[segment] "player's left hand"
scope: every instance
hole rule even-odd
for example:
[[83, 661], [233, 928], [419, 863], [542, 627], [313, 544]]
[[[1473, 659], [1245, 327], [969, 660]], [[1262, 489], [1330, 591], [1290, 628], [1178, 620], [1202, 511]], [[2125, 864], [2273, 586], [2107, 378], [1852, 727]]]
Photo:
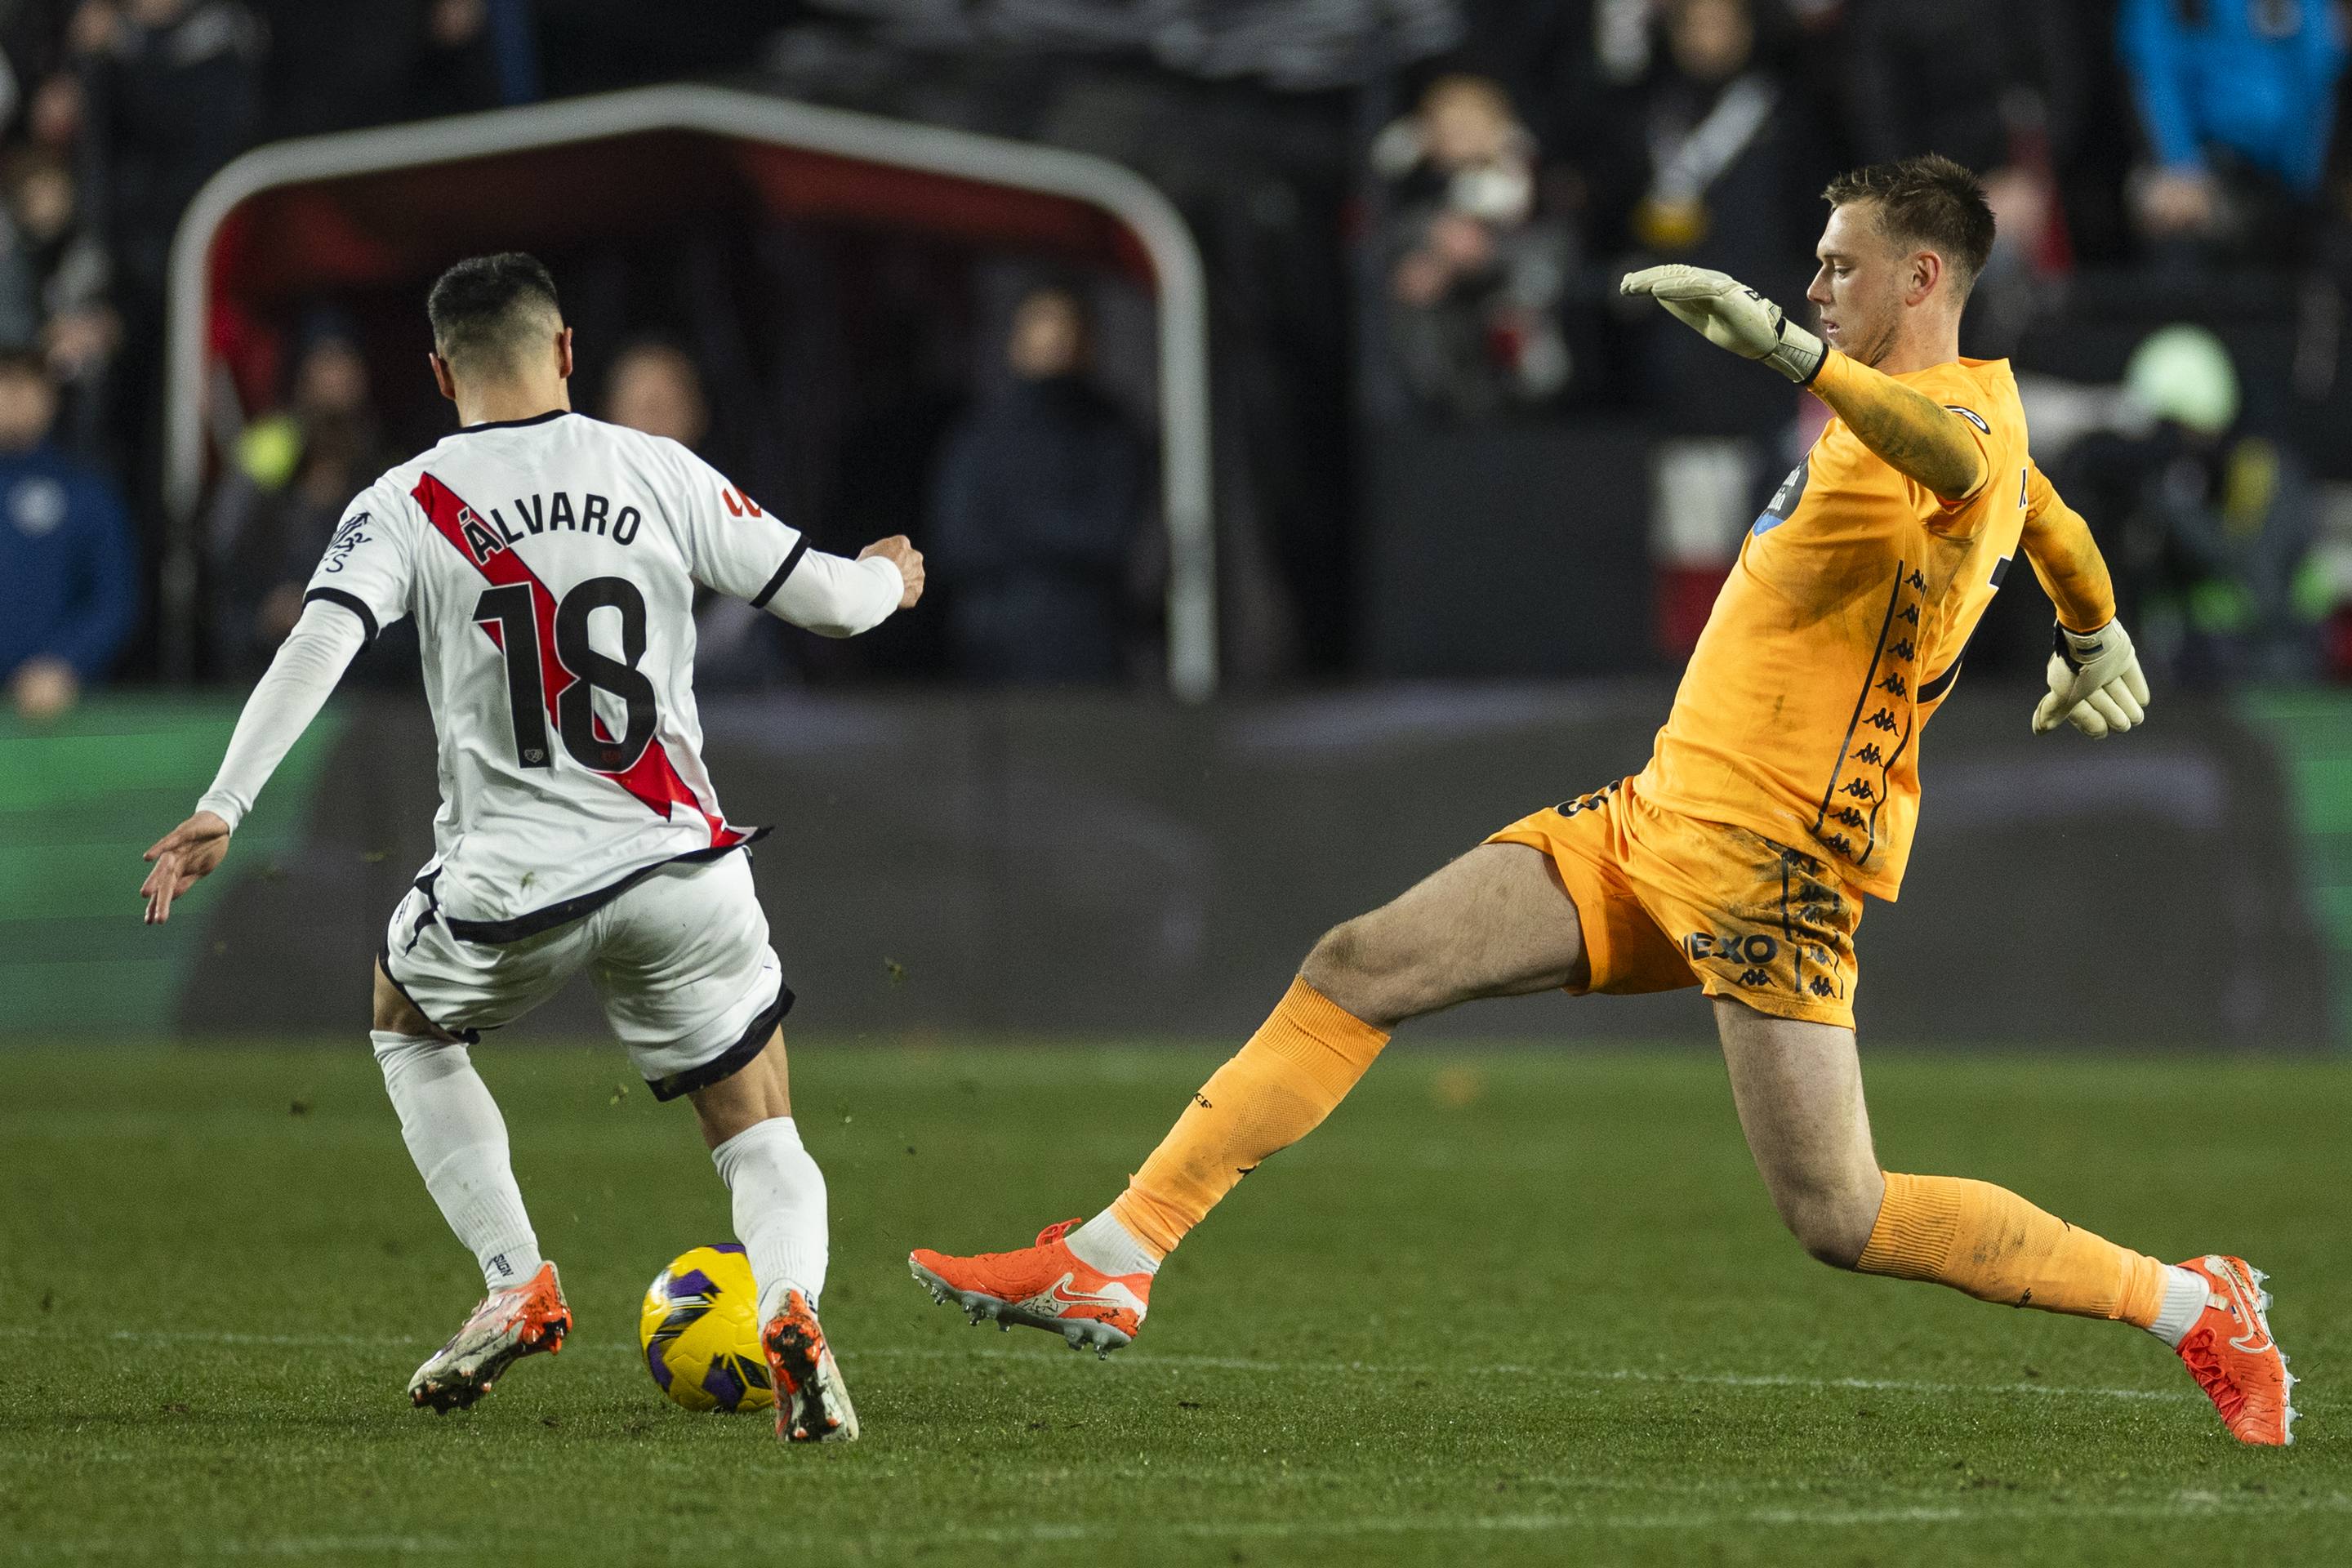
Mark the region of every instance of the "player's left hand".
[[903, 587], [899, 609], [911, 608], [920, 598], [924, 589], [926, 577], [923, 555], [905, 535], [893, 535], [870, 544], [859, 552], [858, 560], [879, 556], [890, 560], [900, 573]]
[[2046, 733], [2066, 721], [2094, 740], [2126, 731], [2144, 722], [2151, 694], [2130, 638], [2117, 619], [2096, 631], [2084, 635], [2057, 627], [2057, 649], [2047, 663], [2046, 675], [2049, 690], [2037, 705], [2032, 722], [2034, 733]]
[[143, 858], [152, 866], [140, 890], [147, 901], [145, 924], [161, 924], [168, 919], [173, 901], [219, 866], [226, 855], [232, 833], [226, 822], [211, 811], [198, 811], [145, 852]]
[[1620, 292], [1631, 296], [1647, 296], [1717, 345], [1752, 360], [1764, 361], [1800, 385], [1811, 382], [1827, 352], [1818, 336], [1789, 321], [1781, 308], [1723, 272], [1677, 264], [1650, 268], [1623, 277]]

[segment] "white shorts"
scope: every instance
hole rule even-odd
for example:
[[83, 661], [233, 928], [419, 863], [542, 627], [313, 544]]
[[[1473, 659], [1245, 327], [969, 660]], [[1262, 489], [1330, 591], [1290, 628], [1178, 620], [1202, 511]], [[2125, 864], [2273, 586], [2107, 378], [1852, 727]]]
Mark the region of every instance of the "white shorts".
[[391, 917], [381, 958], [386, 973], [417, 1010], [445, 1032], [470, 1042], [483, 1030], [509, 1025], [551, 997], [584, 967], [603, 999], [609, 1022], [657, 1100], [667, 1100], [723, 1079], [759, 1054], [794, 999], [770, 943], [768, 924], [755, 895], [747, 852], [701, 863], [672, 863], [583, 917], [520, 940], [490, 944], [452, 937], [427, 887], [413, 888]]

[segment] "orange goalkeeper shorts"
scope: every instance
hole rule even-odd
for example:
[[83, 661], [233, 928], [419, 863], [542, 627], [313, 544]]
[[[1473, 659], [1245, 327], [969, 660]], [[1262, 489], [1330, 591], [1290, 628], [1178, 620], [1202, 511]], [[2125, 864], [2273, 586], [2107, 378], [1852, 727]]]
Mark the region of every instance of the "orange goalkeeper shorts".
[[1528, 845], [1549, 855], [1577, 910], [1591, 974], [1583, 991], [1608, 994], [1648, 993], [1699, 985], [1708, 996], [1730, 996], [1767, 1015], [1851, 1027], [1856, 975], [1853, 940], [1863, 901], [1822, 861], [1741, 827], [1696, 820], [1650, 804], [1629, 779], [1528, 816], [1491, 836], [1486, 842]]

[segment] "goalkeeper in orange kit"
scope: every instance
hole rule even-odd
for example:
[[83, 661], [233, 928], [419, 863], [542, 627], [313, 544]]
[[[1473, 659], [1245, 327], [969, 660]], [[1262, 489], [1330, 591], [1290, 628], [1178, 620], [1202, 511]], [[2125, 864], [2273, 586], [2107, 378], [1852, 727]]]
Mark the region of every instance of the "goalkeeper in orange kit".
[[2174, 1347], [2239, 1440], [2290, 1443], [2292, 1376], [2270, 1332], [2261, 1273], [2220, 1253], [2173, 1265], [2111, 1243], [1986, 1182], [1883, 1170], [1872, 1143], [1853, 1027], [1862, 899], [1897, 896], [1919, 805], [1919, 731], [1951, 691], [1970, 634], [2021, 551], [2057, 607], [2056, 642], [2032, 727], [2105, 737], [2143, 722], [2149, 694], [2090, 532], [2035, 468], [2010, 366], [1958, 356], [1961, 309], [1992, 245], [1995, 224], [1976, 178], [1953, 162], [1927, 156], [1859, 170], [1832, 183], [1813, 285], [1819, 336], [1727, 276], [1685, 266], [1654, 268], [1623, 279], [1711, 342], [1809, 388], [1835, 416], [1744, 540], [1643, 772], [1513, 824], [1384, 907], [1328, 931], [1264, 1026], [1206, 1083], [1117, 1200], [1090, 1221], [1050, 1226], [1029, 1248], [973, 1257], [913, 1252], [917, 1280], [975, 1315], [1037, 1326], [1108, 1354], [1139, 1332], [1159, 1264], [1247, 1172], [1320, 1124], [1403, 1021], [1469, 1000], [1543, 991], [1632, 993], [1698, 986], [1711, 999], [1743, 1131], [1780, 1215], [1809, 1253], [1838, 1268], [1939, 1282], [1989, 1301], [2131, 1323]]

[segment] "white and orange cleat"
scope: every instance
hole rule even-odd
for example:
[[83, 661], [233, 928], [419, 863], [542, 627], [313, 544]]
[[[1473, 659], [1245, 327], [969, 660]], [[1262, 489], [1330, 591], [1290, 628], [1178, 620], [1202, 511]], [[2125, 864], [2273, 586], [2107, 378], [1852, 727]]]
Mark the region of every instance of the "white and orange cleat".
[[800, 1290], [787, 1289], [781, 1310], [764, 1325], [761, 1337], [773, 1389], [777, 1437], [785, 1442], [855, 1441], [859, 1436], [859, 1425], [843, 1378], [812, 1305]]
[[1093, 1268], [1076, 1256], [1064, 1238], [1079, 1221], [1074, 1219], [1045, 1227], [1031, 1247], [1006, 1252], [957, 1258], [921, 1248], [909, 1253], [910, 1271], [940, 1304], [953, 1300], [974, 1324], [992, 1319], [1005, 1330], [1017, 1323], [1059, 1334], [1073, 1350], [1093, 1348], [1100, 1358], [1132, 1342], [1146, 1314], [1151, 1277], [1144, 1272], [1113, 1277]]
[[2205, 1394], [2211, 1399], [2230, 1433], [2242, 1443], [2267, 1446], [2291, 1446], [2296, 1412], [2290, 1402], [2295, 1380], [2271, 1331], [2267, 1315], [2273, 1299], [2262, 1287], [2266, 1276], [2237, 1258], [2209, 1254], [2179, 1265], [2204, 1278], [2210, 1289], [2205, 1309], [2180, 1342], [2178, 1352]]
[[540, 1352], [557, 1353], [573, 1323], [562, 1292], [555, 1266], [548, 1261], [525, 1283], [491, 1291], [474, 1310], [455, 1335], [419, 1367], [407, 1385], [412, 1405], [443, 1413], [469, 1406], [490, 1390], [508, 1367], [523, 1356]]

